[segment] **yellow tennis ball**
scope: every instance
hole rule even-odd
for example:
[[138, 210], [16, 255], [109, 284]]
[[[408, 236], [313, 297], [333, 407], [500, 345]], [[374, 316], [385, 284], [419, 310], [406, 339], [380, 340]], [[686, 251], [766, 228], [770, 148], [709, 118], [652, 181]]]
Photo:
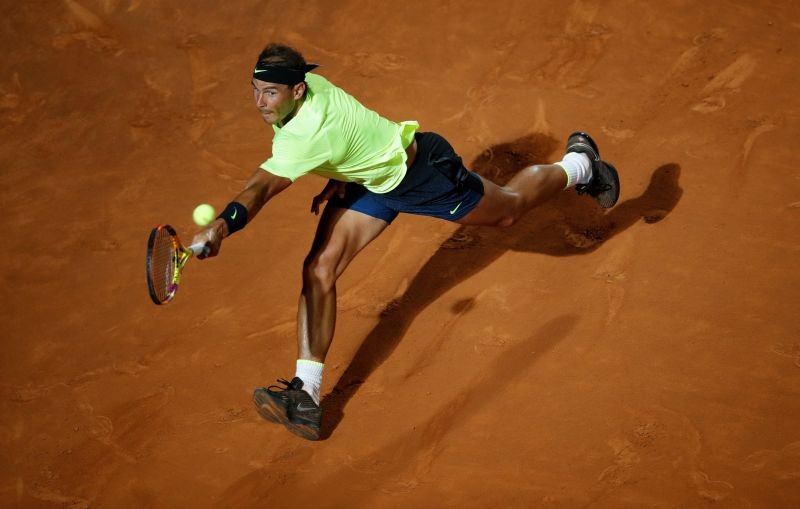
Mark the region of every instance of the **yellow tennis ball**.
[[216, 214], [214, 209], [211, 205], [207, 204], [200, 204], [194, 209], [193, 214], [193, 219], [195, 223], [199, 226], [205, 226], [214, 220]]

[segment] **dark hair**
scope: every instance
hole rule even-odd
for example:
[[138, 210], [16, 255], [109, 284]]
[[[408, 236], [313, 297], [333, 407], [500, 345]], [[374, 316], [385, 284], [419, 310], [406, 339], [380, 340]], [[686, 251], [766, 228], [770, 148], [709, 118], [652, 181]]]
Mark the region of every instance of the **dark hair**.
[[263, 49], [258, 58], [258, 64], [295, 69], [301, 69], [306, 65], [306, 61], [300, 52], [289, 46], [278, 43], [271, 43]]

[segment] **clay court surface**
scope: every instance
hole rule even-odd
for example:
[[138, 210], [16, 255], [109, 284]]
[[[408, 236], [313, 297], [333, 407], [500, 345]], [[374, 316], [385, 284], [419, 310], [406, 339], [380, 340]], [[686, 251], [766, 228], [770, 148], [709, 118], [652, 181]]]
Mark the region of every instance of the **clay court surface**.
[[[34, 508], [344, 507], [800, 508], [800, 165], [796, 156], [800, 129], [800, 3], [789, 1], [629, 1], [373, 2], [51, 0], [5, 3], [0, 9], [0, 194], [3, 234], [0, 375], [0, 506]], [[404, 215], [360, 255], [339, 282], [337, 334], [325, 370], [323, 441], [306, 442], [259, 418], [251, 401], [252, 389], [294, 374], [296, 304], [302, 262], [317, 224], [309, 205], [325, 181], [306, 176], [273, 201], [248, 228], [227, 240], [219, 258], [188, 264], [176, 302], [160, 308], [149, 301], [145, 281], [145, 245], [152, 226], [170, 222], [187, 242], [194, 230], [190, 213], [198, 202], [223, 207], [270, 152], [271, 132], [253, 106], [249, 82], [256, 55], [273, 39], [295, 45], [329, 79], [390, 120], [411, 120], [446, 136], [474, 170], [502, 182], [525, 164], [559, 161], [569, 132], [586, 129], [621, 172], [622, 200], [606, 213], [570, 190], [507, 230], [468, 227]]]

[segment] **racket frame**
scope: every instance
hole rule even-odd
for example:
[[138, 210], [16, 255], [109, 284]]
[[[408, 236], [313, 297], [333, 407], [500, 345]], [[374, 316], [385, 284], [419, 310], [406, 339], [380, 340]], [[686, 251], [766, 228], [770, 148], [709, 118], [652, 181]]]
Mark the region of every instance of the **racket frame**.
[[[190, 258], [207, 250], [208, 248], [201, 244], [193, 245], [188, 248], [181, 243], [177, 234], [174, 228], [167, 224], [157, 226], [152, 230], [149, 238], [146, 258], [148, 290], [151, 298], [155, 304], [162, 305], [167, 303], [173, 300], [178, 289], [181, 279], [181, 271]], [[153, 266], [153, 251], [158, 233], [165, 230], [169, 234], [172, 245], [172, 251], [171, 262], [173, 265], [173, 274], [172, 281], [167, 291], [165, 299], [161, 300], [157, 294], [152, 276]]]

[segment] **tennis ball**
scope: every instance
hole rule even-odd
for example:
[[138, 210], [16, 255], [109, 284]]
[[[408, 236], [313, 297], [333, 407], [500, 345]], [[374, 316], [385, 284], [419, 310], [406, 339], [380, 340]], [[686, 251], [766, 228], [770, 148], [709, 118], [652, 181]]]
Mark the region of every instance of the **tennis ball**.
[[216, 214], [214, 209], [211, 205], [207, 204], [200, 204], [194, 209], [193, 214], [193, 219], [195, 223], [199, 226], [205, 226], [214, 220]]

